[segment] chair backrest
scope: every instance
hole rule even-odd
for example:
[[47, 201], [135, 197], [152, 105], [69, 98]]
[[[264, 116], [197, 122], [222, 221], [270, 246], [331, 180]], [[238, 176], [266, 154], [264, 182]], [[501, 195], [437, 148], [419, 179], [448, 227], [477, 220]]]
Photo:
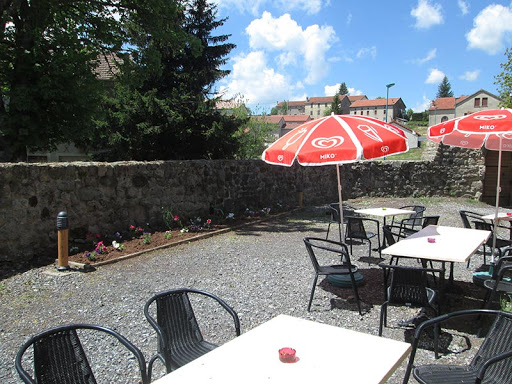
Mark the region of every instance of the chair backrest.
[[349, 238], [364, 239], [368, 239], [368, 238], [364, 225], [363, 220], [364, 219], [356, 217], [351, 216], [347, 217], [346, 237]]
[[408, 304], [420, 306], [424, 306], [428, 305], [427, 286], [427, 272], [439, 271], [425, 268], [413, 267], [405, 266], [380, 264], [383, 269], [388, 299], [390, 303], [403, 304]]
[[[481, 366], [483, 362], [490, 358], [495, 357], [498, 355], [512, 350], [512, 314], [503, 312], [497, 316], [486, 337], [470, 365], [477, 368]], [[508, 383], [512, 374], [512, 358], [506, 358], [490, 366], [486, 372], [485, 377], [492, 377], [495, 381], [492, 383]]]
[[[331, 221], [335, 222], [339, 224], [340, 224], [341, 219], [339, 207], [340, 206], [338, 202], [334, 203], [330, 203], [328, 206], [329, 213], [331, 214]], [[346, 223], [346, 219], [345, 218], [346, 216], [350, 216], [355, 214], [354, 209], [352, 209], [348, 207], [343, 204], [343, 209], [344, 223]]]
[[339, 224], [340, 224], [341, 218], [339, 208], [339, 203], [330, 203], [328, 206], [329, 212], [331, 215], [331, 221], [335, 222]]
[[327, 252], [331, 252], [337, 255], [341, 256], [342, 263], [348, 266], [351, 265], [350, 257], [347, 246], [343, 243], [319, 238], [311, 237], [307, 237], [303, 240], [314, 268], [318, 274], [321, 265], [315, 252], [319, 250], [322, 250]]
[[426, 226], [430, 225], [437, 225], [439, 221], [440, 217], [441, 216], [425, 216], [423, 217], [423, 221], [422, 228], [428, 227]]
[[384, 226], [383, 227], [383, 231], [384, 237], [388, 246], [392, 245], [396, 243], [396, 240], [393, 233], [391, 229], [388, 225]]
[[[146, 364], [142, 352], [124, 337], [111, 329], [91, 324], [71, 324], [47, 330], [34, 336], [23, 345], [16, 356], [15, 365], [20, 376], [25, 383], [50, 384], [96, 384], [96, 380], [81, 342], [77, 330], [89, 330], [98, 331], [112, 336], [131, 352], [138, 362], [138, 367], [143, 383], [148, 383], [146, 372]], [[31, 346], [33, 350], [34, 378], [23, 367], [23, 356]]]
[[[171, 356], [178, 350], [183, 350], [184, 346], [197, 344], [204, 340], [191, 303], [189, 298], [189, 294], [201, 295], [202, 297], [214, 299], [218, 303], [230, 314], [234, 321], [237, 336], [240, 335], [240, 322], [237, 313], [224, 301], [213, 294], [203, 291], [185, 288], [181, 288], [160, 292], [148, 300], [144, 308], [144, 313], [148, 321], [158, 334], [158, 350], [164, 356], [167, 372], [171, 371]], [[150, 312], [150, 308], [154, 302], [156, 305], [156, 321]]]
[[483, 221], [482, 216], [481, 214], [475, 212], [464, 210], [460, 210], [459, 213], [461, 217], [464, 227], [467, 228], [471, 229], [474, 227], [471, 225], [471, 221], [475, 220], [479, 221]]
[[[475, 230], [476, 229], [479, 230], [493, 231], [493, 224], [483, 221], [476, 220], [474, 221], [473, 221]], [[492, 247], [492, 236], [490, 236], [487, 240], [485, 244]]]
[[404, 225], [415, 227], [415, 226], [419, 226], [422, 224], [422, 220], [423, 214], [426, 209], [424, 206], [418, 205], [412, 205], [410, 206], [404, 206], [400, 208], [402, 209], [406, 209], [415, 211], [415, 213], [410, 215], [408, 219], [404, 221], [402, 221]]

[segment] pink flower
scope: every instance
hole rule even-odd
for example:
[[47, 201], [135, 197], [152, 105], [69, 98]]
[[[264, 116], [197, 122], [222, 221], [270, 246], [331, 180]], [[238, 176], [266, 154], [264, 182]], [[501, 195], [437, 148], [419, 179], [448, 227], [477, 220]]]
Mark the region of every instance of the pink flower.
[[138, 227], [137, 231], [139, 232], [143, 232], [143, 229], [140, 227]]
[[211, 219], [207, 219], [206, 223], [209, 224], [211, 224]]
[[101, 236], [99, 233], [95, 235], [97, 239], [98, 237], [98, 240]]
[[135, 226], [134, 225], [130, 225], [129, 229], [130, 227], [130, 230], [134, 230], [135, 228]]
[[174, 221], [179, 221], [180, 219], [181, 218], [177, 215], [174, 216]]

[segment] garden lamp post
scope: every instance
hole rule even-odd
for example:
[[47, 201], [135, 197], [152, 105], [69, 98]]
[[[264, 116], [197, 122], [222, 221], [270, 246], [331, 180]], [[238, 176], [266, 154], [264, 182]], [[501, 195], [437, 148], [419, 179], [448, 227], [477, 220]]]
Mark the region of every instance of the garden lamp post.
[[389, 92], [389, 88], [395, 85], [395, 83], [391, 83], [386, 85], [387, 90], [386, 97], [386, 103], [385, 118], [385, 122], [388, 122], [388, 104]]
[[57, 219], [58, 241], [58, 255], [57, 270], [61, 271], [65, 271], [70, 269], [68, 262], [68, 233], [69, 229], [68, 218], [67, 212], [63, 211], [58, 213]]

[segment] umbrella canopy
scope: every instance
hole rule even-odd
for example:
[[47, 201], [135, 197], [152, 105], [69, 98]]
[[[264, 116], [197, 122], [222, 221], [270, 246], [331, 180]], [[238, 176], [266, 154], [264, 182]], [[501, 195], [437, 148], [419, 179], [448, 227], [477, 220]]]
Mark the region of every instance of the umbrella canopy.
[[[499, 152], [498, 159], [498, 172], [496, 192], [495, 217], [495, 224], [497, 220], [498, 214], [500, 190], [501, 155], [503, 151], [512, 151], [512, 109], [496, 109], [492, 110], [484, 110], [460, 117], [445, 121], [446, 122], [429, 127], [427, 136], [430, 140], [452, 146], [474, 149], [484, 147], [490, 150], [496, 150]], [[497, 225], [495, 225], [493, 233], [492, 259], [494, 263], [494, 251], [496, 240], [496, 231]]]
[[340, 164], [355, 162], [364, 159], [373, 159], [408, 151], [408, 144], [406, 136], [402, 130], [380, 120], [367, 117], [352, 115], [332, 115], [311, 120], [295, 128], [269, 146], [262, 154], [262, 159], [269, 164], [291, 166], [296, 159], [303, 166], [337, 165], [338, 190], [341, 220], [343, 226], [343, 218], [341, 184], [339, 168]]

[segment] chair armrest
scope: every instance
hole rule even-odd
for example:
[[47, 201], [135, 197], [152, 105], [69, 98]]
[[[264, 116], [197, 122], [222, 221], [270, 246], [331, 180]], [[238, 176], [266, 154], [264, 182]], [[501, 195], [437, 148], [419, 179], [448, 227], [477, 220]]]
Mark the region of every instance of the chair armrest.
[[511, 358], [512, 356], [512, 350], [508, 350], [508, 351], [502, 353], [496, 356], [494, 356], [490, 358], [483, 362], [481, 367], [478, 372], [475, 382], [477, 384], [483, 382], [485, 374], [488, 368], [489, 368], [494, 364], [503, 360], [507, 358]]

